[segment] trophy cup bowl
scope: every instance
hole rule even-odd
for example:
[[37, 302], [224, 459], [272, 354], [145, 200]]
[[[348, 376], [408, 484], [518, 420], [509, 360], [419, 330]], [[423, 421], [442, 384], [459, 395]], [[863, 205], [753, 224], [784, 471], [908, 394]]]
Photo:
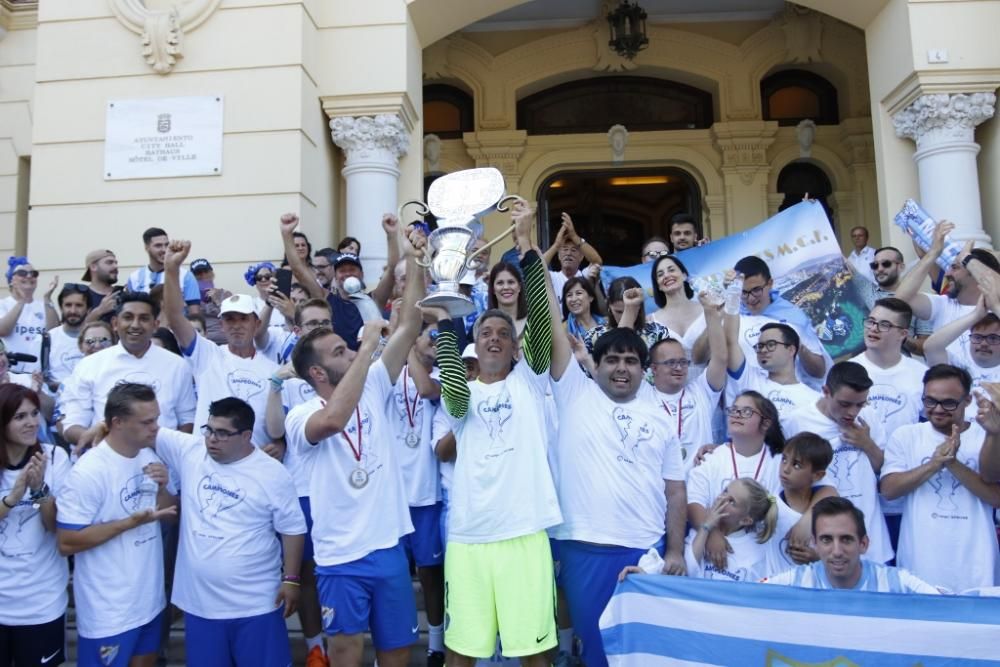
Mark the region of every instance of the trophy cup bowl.
[[510, 229], [478, 250], [474, 256], [469, 256], [478, 236], [467, 225], [485, 213], [494, 209], [501, 212], [509, 211], [505, 204], [517, 196], [504, 196], [505, 186], [501, 173], [496, 168], [477, 168], [447, 174], [434, 181], [428, 192], [428, 204], [418, 201], [409, 201], [398, 207], [401, 220], [403, 209], [412, 204], [417, 206], [420, 216], [432, 212], [438, 219], [438, 228], [429, 235], [424, 260], [417, 263], [428, 269], [438, 289], [419, 302], [420, 307], [444, 307], [452, 317], [463, 317], [475, 311], [475, 306], [471, 299], [460, 292], [459, 283], [466, 271], [475, 270], [483, 264], [477, 256], [507, 236]]

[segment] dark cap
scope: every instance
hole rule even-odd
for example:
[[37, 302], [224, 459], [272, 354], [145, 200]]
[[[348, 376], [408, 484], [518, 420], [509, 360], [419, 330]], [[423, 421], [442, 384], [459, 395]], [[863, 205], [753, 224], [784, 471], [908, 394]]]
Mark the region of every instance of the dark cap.
[[190, 263], [190, 269], [192, 273], [199, 273], [199, 272], [212, 270], [212, 266], [207, 259], [202, 258], [194, 260]]
[[350, 253], [340, 253], [333, 262], [335, 269], [345, 263], [352, 263], [361, 268], [363, 267], [357, 255]]

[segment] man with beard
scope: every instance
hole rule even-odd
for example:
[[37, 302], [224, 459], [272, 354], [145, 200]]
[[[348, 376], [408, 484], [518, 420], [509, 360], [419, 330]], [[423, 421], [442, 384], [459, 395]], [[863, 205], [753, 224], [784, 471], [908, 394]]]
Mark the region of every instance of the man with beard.
[[57, 298], [60, 311], [61, 326], [48, 330], [50, 341], [47, 383], [54, 390], [70, 375], [83, 355], [78, 346], [78, 337], [88, 311], [87, 299], [88, 288], [82, 284], [69, 283], [64, 286]]
[[[896, 247], [886, 246], [875, 251], [873, 260], [869, 264], [871, 271], [862, 275], [868, 280], [856, 281], [867, 307], [871, 310], [877, 300], [894, 297], [906, 268], [902, 253]], [[924, 340], [933, 332], [928, 321], [912, 317], [908, 335], [904, 343], [904, 348], [912, 354], [922, 355]]]
[[190, 433], [194, 429], [195, 399], [191, 369], [176, 355], [151, 343], [153, 334], [159, 326], [159, 310], [147, 294], [125, 292], [112, 320], [120, 343], [82, 359], [65, 382], [60, 404], [63, 415], [63, 434], [66, 440], [77, 445], [77, 452], [96, 444], [103, 433], [102, 416], [109, 391], [122, 382], [144, 384], [154, 388], [159, 409], [158, 424]]
[[[915, 316], [929, 321], [932, 332], [974, 310], [982, 292], [973, 271], [982, 275], [993, 275], [1000, 272], [1000, 262], [989, 249], [975, 248], [956, 259], [944, 275], [951, 282], [946, 295], [929, 294], [918, 291], [928, 273], [942, 253], [949, 233], [954, 229], [954, 224], [941, 220], [935, 229], [932, 243], [926, 254], [901, 281], [896, 291], [896, 297], [909, 303]], [[968, 343], [968, 332], [950, 345], [954, 348], [966, 347]]]
[[[148, 265], [139, 268], [130, 275], [126, 286], [129, 291], [149, 293], [154, 286], [165, 284], [165, 267], [164, 262], [169, 242], [168, 234], [162, 229], [153, 227], [146, 230], [143, 235], [144, 248], [148, 257]], [[195, 277], [190, 271], [181, 268], [180, 279], [188, 314], [196, 314], [200, 312], [201, 296]]]
[[678, 213], [671, 218], [668, 228], [669, 241], [673, 254], [696, 246], [700, 247], [708, 243], [709, 239], [699, 233], [698, 226], [693, 216], [687, 213]]
[[88, 312], [84, 321], [88, 322], [100, 319], [110, 322], [116, 305], [116, 285], [119, 273], [117, 260], [114, 252], [108, 249], [99, 249], [89, 252], [85, 259], [85, 271], [81, 279], [90, 284], [86, 292]]
[[561, 307], [563, 287], [570, 278], [577, 277], [585, 277], [585, 273], [579, 269], [584, 257], [592, 265], [601, 265], [603, 261], [597, 250], [584, 239], [577, 234], [572, 219], [568, 213], [562, 212], [562, 223], [555, 240], [549, 248], [543, 255], [542, 259], [546, 266], [550, 265], [553, 258], [557, 255], [561, 266], [559, 271], [549, 271], [556, 297]]

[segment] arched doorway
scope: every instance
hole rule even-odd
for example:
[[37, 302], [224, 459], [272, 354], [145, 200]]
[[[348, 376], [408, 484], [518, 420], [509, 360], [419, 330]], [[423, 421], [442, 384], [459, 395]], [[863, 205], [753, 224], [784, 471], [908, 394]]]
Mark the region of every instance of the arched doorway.
[[561, 223], [561, 213], [566, 212], [572, 216], [577, 232], [599, 249], [606, 265], [628, 266], [638, 263], [642, 243], [651, 236], [667, 236], [667, 225], [671, 217], [678, 213], [690, 213], [697, 220], [702, 220], [701, 195], [698, 185], [688, 172], [675, 167], [604, 171], [564, 171], [549, 177], [538, 190], [538, 218], [547, 222], [542, 225], [542, 245], [546, 246], [554, 240]]
[[833, 212], [828, 200], [833, 191], [830, 179], [822, 169], [811, 163], [800, 161], [790, 163], [783, 168], [779, 174], [777, 182], [777, 192], [785, 196], [779, 208], [779, 212], [800, 202], [807, 193], [811, 198], [819, 201], [823, 207], [832, 227], [836, 230]]

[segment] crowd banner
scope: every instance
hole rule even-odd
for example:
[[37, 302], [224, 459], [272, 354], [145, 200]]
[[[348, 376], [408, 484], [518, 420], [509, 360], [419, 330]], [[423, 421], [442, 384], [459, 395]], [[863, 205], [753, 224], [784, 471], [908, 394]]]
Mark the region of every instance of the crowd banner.
[[[817, 201], [807, 201], [791, 207], [752, 228], [692, 249], [681, 251], [677, 256], [687, 268], [695, 291], [705, 288], [722, 289], [722, 275], [744, 256], [755, 255], [767, 262], [774, 280], [774, 288], [783, 298], [802, 309], [812, 321], [815, 332], [832, 358], [853, 356], [863, 350], [863, 320], [868, 313], [862, 295], [855, 283], [866, 278], [852, 276], [823, 208]], [[647, 313], [657, 308], [652, 298], [652, 263], [632, 267], [603, 267], [602, 281], [606, 289], [614, 279], [624, 275], [635, 277], [647, 293]]]
[[761, 667], [915, 667], [1000, 665], [997, 643], [1000, 636], [1000, 598], [889, 594], [840, 590], [816, 590], [755, 583], [737, 583], [660, 575], [632, 575], [619, 584], [599, 622], [610, 667], [643, 666], [707, 665]]

